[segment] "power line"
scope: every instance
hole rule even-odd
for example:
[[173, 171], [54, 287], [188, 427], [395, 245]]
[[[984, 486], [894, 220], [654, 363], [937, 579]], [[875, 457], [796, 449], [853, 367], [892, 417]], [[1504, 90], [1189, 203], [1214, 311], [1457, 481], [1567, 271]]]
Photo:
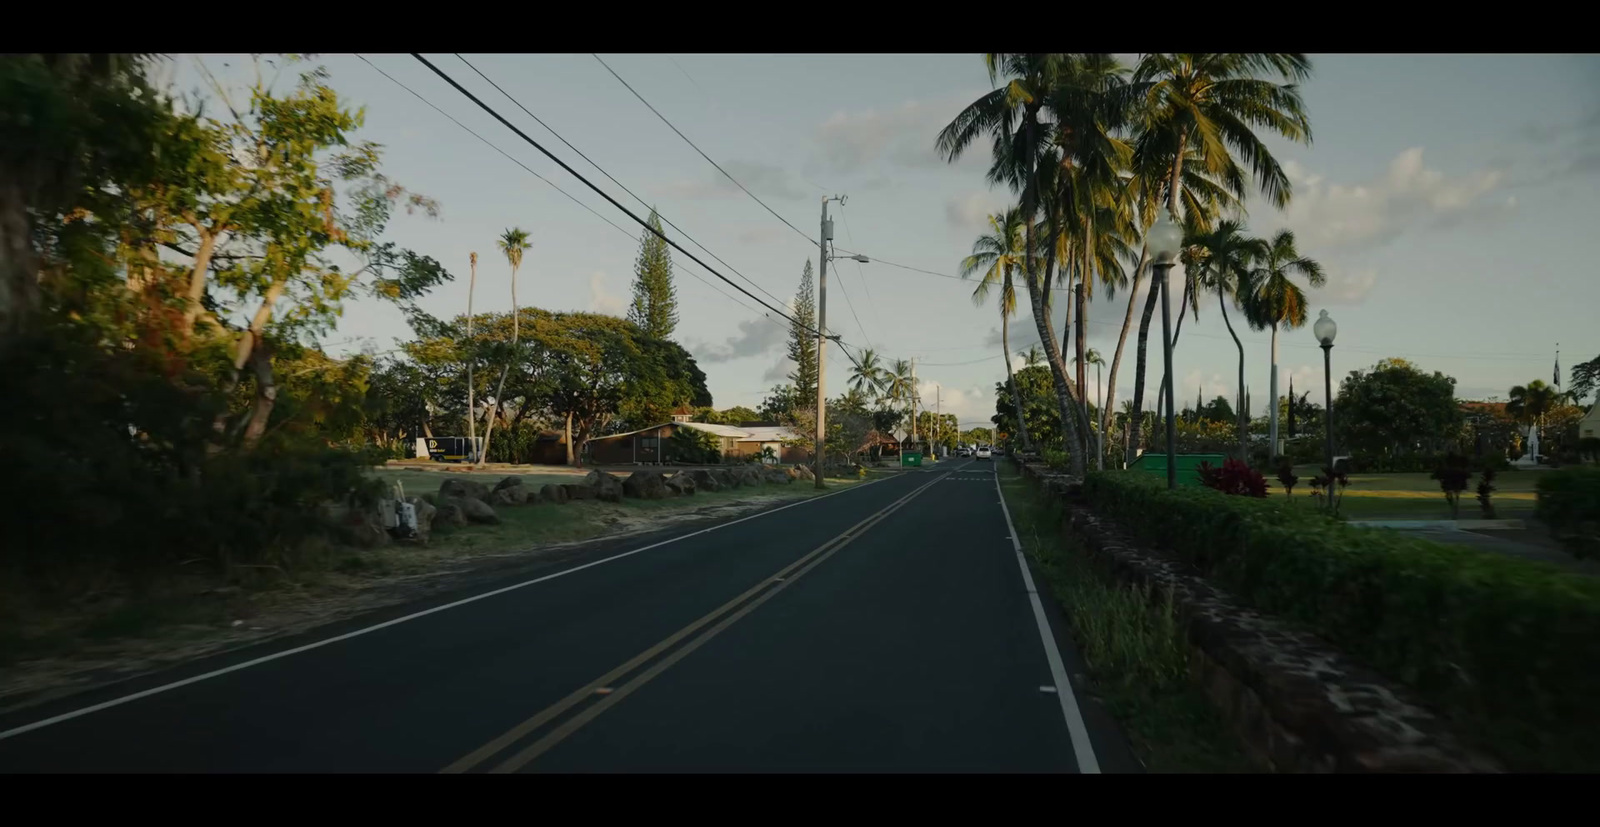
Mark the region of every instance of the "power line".
[[596, 54], [591, 53], [602, 66], [661, 120], [696, 151], [703, 158], [770, 213], [809, 243], [814, 243], [810, 236], [800, 230], [756, 196], [740, 182], [707, 155], [630, 85]]
[[[418, 53], [410, 54], [458, 91], [479, 106], [525, 141], [537, 149], [647, 230], [657, 236], [715, 276], [764, 307], [795, 324], [800, 324], [786, 313], [774, 307], [709, 266], [674, 241], [652, 227], [644, 220], [622, 205], [536, 141], [526, 134], [450, 76]], [[815, 329], [800, 326], [815, 333]]]
[[[355, 55], [376, 71], [494, 150], [531, 174], [632, 240], [637, 243], [641, 240], [586, 204], [452, 116], [411, 88], [374, 64], [363, 55]], [[765, 318], [764, 314], [725, 293], [696, 273], [682, 268], [674, 267], [679, 271], [691, 276], [726, 298], [744, 308]]]
[[[456, 52], [455, 56], [547, 131], [576, 153], [603, 175], [646, 208], [654, 210], [654, 207], [636, 194], [528, 109], [469, 61]], [[703, 251], [775, 301], [783, 302], [775, 296], [712, 252], [665, 216], [657, 211], [657, 215], [670, 226]]]

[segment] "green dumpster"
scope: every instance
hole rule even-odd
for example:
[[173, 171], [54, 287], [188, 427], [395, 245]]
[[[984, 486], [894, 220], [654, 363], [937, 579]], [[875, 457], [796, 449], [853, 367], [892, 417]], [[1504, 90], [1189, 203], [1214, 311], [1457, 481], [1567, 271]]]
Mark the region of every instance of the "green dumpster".
[[[1213, 466], [1220, 467], [1226, 459], [1225, 454], [1175, 454], [1177, 472], [1176, 476], [1177, 484], [1185, 486], [1196, 486], [1200, 484], [1198, 473], [1199, 465], [1209, 462]], [[1129, 470], [1153, 474], [1164, 480], [1167, 472], [1167, 455], [1163, 452], [1145, 452], [1129, 465]]]
[[901, 456], [901, 463], [902, 467], [921, 467], [923, 456], [921, 452], [904, 452]]

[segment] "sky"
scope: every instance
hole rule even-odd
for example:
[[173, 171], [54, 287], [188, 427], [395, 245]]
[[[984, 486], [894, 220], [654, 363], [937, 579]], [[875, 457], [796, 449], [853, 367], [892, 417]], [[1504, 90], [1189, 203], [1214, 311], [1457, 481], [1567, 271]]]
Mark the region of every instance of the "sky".
[[[718, 258], [668, 227], [670, 238], [774, 306], [792, 301], [805, 261], [815, 261], [823, 196], [849, 196], [831, 207], [837, 247], [868, 255], [874, 262], [835, 261], [827, 274], [827, 328], [853, 346], [874, 348], [887, 359], [916, 358], [923, 400], [959, 417], [963, 428], [988, 424], [1003, 371], [997, 306], [971, 302], [972, 284], [955, 277], [987, 215], [1008, 205], [1011, 193], [985, 185], [986, 143], [951, 165], [934, 152], [934, 136], [961, 108], [992, 88], [979, 54], [599, 55], [616, 73], [717, 163], [794, 227], [787, 226], [704, 159], [590, 54], [464, 56], [518, 102], [510, 101], [453, 54], [426, 56], [512, 123], [641, 217], [647, 210], [523, 111], [523, 106]], [[1309, 323], [1324, 309], [1338, 322], [1334, 378], [1394, 356], [1454, 376], [1461, 399], [1504, 398], [1512, 385], [1551, 378], [1558, 343], [1562, 369], [1600, 355], [1600, 283], [1589, 244], [1600, 222], [1600, 55], [1312, 55], [1313, 75], [1302, 87], [1314, 139], [1310, 147], [1266, 138], [1293, 181], [1293, 200], [1283, 212], [1257, 197], [1248, 202], [1251, 233], [1292, 229], [1303, 252], [1324, 264], [1329, 285], [1313, 291], [1307, 328], [1280, 332], [1280, 391], [1309, 389], [1320, 403], [1323, 366]], [[442, 203], [439, 219], [402, 215], [390, 224], [389, 239], [442, 262], [457, 278], [420, 303], [441, 317], [465, 312], [469, 253], [479, 252], [475, 311], [510, 310], [510, 268], [493, 243], [508, 226], [526, 229], [533, 241], [518, 277], [519, 302], [549, 309], [625, 314], [638, 243], [554, 188], [558, 187], [637, 238], [639, 226], [407, 54], [317, 55], [340, 95], [367, 110], [361, 137], [383, 143], [385, 175]], [[676, 338], [699, 360], [718, 408], [758, 405], [773, 385], [785, 382], [788, 325], [675, 251], [680, 318]], [[1234, 398], [1238, 356], [1213, 299], [1185, 323], [1173, 362], [1179, 407], [1200, 395]], [[327, 344], [332, 352], [391, 348], [410, 333], [399, 311], [375, 300], [351, 303]], [[1089, 308], [1088, 343], [1110, 363], [1129, 297], [1098, 291]], [[1257, 413], [1265, 412], [1271, 366], [1268, 332], [1242, 329], [1248, 383]], [[1026, 302], [1010, 323], [1014, 361], [1038, 339]], [[245, 79], [248, 57], [207, 55], [205, 65], [226, 79]], [[842, 391], [852, 364], [832, 346], [826, 370], [830, 391]], [[1135, 336], [1130, 333], [1116, 387], [1119, 400], [1131, 397]], [[1152, 331], [1146, 409], [1159, 382], [1159, 313]], [[181, 89], [195, 86], [195, 57], [184, 57], [168, 69]], [[503, 151], [493, 149], [395, 82], [399, 81]]]

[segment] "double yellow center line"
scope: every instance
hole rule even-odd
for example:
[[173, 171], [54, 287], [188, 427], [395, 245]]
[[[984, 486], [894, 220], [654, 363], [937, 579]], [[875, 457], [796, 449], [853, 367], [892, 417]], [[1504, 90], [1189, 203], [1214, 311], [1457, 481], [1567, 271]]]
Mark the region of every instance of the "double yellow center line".
[[[549, 730], [515, 754], [494, 766], [490, 773], [514, 773], [549, 750], [821, 564], [825, 560], [917, 496], [950, 475], [944, 473], [839, 534], [765, 580], [557, 702], [444, 768], [443, 773], [466, 773], [478, 767], [582, 704], [600, 698]], [[617, 681], [650, 662], [648, 668], [618, 686]]]

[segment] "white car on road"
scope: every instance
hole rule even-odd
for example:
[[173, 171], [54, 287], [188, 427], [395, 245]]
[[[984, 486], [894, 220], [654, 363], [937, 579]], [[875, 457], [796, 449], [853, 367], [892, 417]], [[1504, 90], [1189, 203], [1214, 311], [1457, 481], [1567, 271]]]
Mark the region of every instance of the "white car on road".
[[991, 459], [991, 449], [987, 446], [980, 446], [976, 451], [975, 457], [978, 459], [982, 459], [986, 460]]

